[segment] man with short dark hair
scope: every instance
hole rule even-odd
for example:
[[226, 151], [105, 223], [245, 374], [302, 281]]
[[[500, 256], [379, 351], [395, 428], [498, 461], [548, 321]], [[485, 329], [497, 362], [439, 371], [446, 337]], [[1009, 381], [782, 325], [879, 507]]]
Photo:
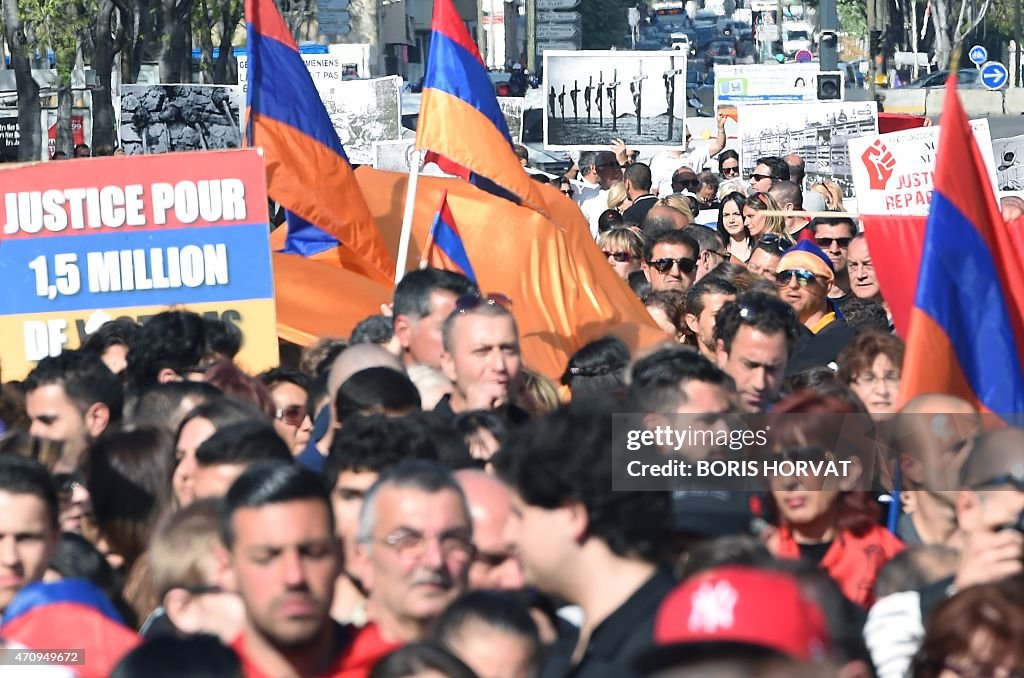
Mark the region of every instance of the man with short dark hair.
[[507, 533], [519, 552], [527, 582], [551, 596], [582, 608], [583, 624], [575, 634], [566, 629], [549, 653], [541, 676], [634, 676], [633, 657], [653, 644], [653, 622], [658, 605], [674, 584], [671, 572], [658, 566], [666, 561], [670, 547], [671, 514], [669, 493], [656, 491], [613, 491], [612, 413], [616, 408], [610, 401], [576, 401], [516, 431], [492, 462], [498, 475], [512, 490], [512, 516]]
[[672, 193], [681, 194], [687, 192], [692, 194], [696, 193], [699, 186], [699, 180], [695, 171], [689, 167], [683, 166], [676, 170], [672, 175], [671, 183]]
[[[695, 193], [701, 210], [717, 210], [720, 206], [717, 199], [720, 183], [718, 175], [714, 171], [707, 170], [700, 173], [697, 177], [699, 184]], [[675, 188], [674, 182], [672, 187]]]
[[695, 283], [700, 281], [722, 263], [729, 260], [731, 256], [721, 239], [717, 231], [700, 225], [690, 224], [681, 231], [693, 238], [697, 243], [700, 251], [695, 278]]
[[733, 409], [735, 394], [731, 378], [706, 358], [688, 348], [673, 346], [656, 351], [638, 360], [632, 367], [630, 385], [627, 397], [632, 412], [648, 414], [663, 413], [688, 414], [723, 413]]
[[685, 322], [697, 339], [697, 349], [710, 361], [716, 361], [715, 319], [718, 312], [725, 304], [735, 299], [738, 293], [737, 289], [728, 281], [714, 276], [708, 276], [697, 281], [687, 293]]
[[793, 310], [776, 296], [760, 292], [747, 292], [724, 305], [717, 314], [715, 332], [717, 365], [733, 379], [740, 397], [740, 405], [745, 411], [753, 413], [766, 411], [777, 399], [784, 381], [789, 355], [798, 338], [798, 322]]
[[402, 358], [405, 365], [424, 364], [436, 369], [440, 367], [443, 350], [441, 339], [441, 326], [454, 309], [456, 302], [460, 297], [476, 291], [475, 285], [463, 275], [434, 268], [426, 268], [410, 272], [399, 282], [395, 289], [393, 307], [394, 332], [402, 349]]
[[641, 266], [645, 276], [650, 283], [653, 291], [677, 289], [685, 292], [695, 280], [698, 257], [701, 249], [695, 240], [684, 232], [675, 230], [664, 230], [650, 235], [645, 245], [643, 262]]
[[766, 156], [757, 159], [754, 171], [750, 178], [750, 183], [754, 191], [767, 192], [772, 185], [780, 181], [790, 180], [790, 174], [789, 167], [782, 158], [774, 156]]
[[333, 676], [362, 675], [396, 645], [383, 641], [372, 626], [357, 632], [331, 621], [329, 614], [341, 557], [328, 495], [318, 475], [289, 462], [259, 462], [249, 467], [233, 484], [222, 503], [221, 536], [224, 546], [224, 584], [241, 595], [246, 611], [246, 626], [232, 646], [241, 659], [246, 678], [262, 678], [270, 676]]
[[480, 297], [473, 305], [455, 310], [445, 322], [442, 330], [444, 351], [441, 367], [444, 375], [453, 382], [453, 392], [440, 400], [434, 410], [452, 418], [460, 412], [479, 409], [500, 411], [514, 424], [523, 423], [529, 415], [511, 402], [518, 389], [522, 374], [522, 364], [518, 331], [514, 316], [497, 297]]
[[[776, 201], [783, 212], [801, 212], [803, 208], [803, 198], [802, 191], [796, 183], [788, 180], [774, 182], [767, 193]], [[790, 214], [784, 217], [785, 231], [795, 240], [800, 237], [800, 232], [807, 224], [808, 220], [804, 217]]]
[[378, 625], [382, 637], [393, 643], [410, 643], [424, 640], [437, 617], [466, 588], [467, 573], [474, 556], [473, 535], [469, 511], [462, 489], [448, 471], [433, 463], [410, 459], [382, 473], [366, 495], [359, 517], [358, 550], [362, 580], [368, 590], [370, 618]]
[[591, 156], [581, 152], [580, 167], [582, 179], [589, 184], [596, 184], [599, 190], [588, 197], [581, 199], [580, 208], [590, 225], [592, 235], [596, 240], [598, 233], [598, 221], [601, 214], [608, 208], [607, 199], [608, 191], [613, 184], [623, 180], [623, 173], [619, 161], [614, 153], [610, 151], [598, 151]]
[[651, 175], [650, 168], [644, 163], [635, 163], [627, 167], [623, 174], [627, 194], [632, 204], [623, 214], [623, 218], [626, 223], [641, 223], [649, 210], [653, 207], [658, 198], [651, 193]]
[[834, 287], [829, 296], [832, 301], [840, 304], [851, 293], [851, 286], [848, 268], [848, 250], [853, 239], [857, 234], [857, 226], [853, 219], [846, 217], [817, 217], [808, 224], [808, 228], [813, 235], [814, 241], [827, 255], [832, 262], [835, 275]]
[[87, 447], [112, 425], [121, 419], [124, 392], [119, 381], [96, 354], [83, 351], [68, 350], [55, 357], [43, 358], [23, 382], [26, 410], [31, 423], [29, 432], [34, 436], [61, 444], [61, 454], [55, 470], [67, 472], [78, 471]]
[[194, 479], [194, 495], [196, 499], [223, 497], [234, 481], [254, 462], [267, 460], [292, 461], [291, 451], [272, 425], [257, 421], [249, 421], [229, 425], [219, 429], [196, 448], [196, 469]]
[[208, 325], [201, 315], [187, 311], [173, 310], [159, 313], [141, 326], [128, 354], [126, 372], [128, 390], [136, 394], [141, 394], [154, 385], [171, 381], [189, 380], [200, 381], [213, 359], [207, 336]]
[[777, 266], [784, 252], [792, 246], [793, 242], [787, 238], [782, 237], [775, 234], [763, 234], [756, 244], [750, 258], [747, 262], [747, 267], [749, 271], [775, 284]]
[[15, 455], [0, 455], [0, 618], [17, 593], [28, 584], [42, 580], [57, 548], [60, 534], [57, 490], [47, 470], [38, 462]]

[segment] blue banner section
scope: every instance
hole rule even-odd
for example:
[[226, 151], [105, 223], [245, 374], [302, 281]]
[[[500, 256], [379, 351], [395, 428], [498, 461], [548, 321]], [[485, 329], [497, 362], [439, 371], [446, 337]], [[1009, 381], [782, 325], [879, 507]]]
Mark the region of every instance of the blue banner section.
[[0, 296], [0, 315], [44, 313], [90, 309], [156, 306], [273, 298], [273, 277], [266, 225], [255, 224], [247, 226], [208, 227], [200, 229], [110, 233], [99, 233], [86, 237], [57, 237], [3, 241], [0, 245], [0, 275], [7, 292]]

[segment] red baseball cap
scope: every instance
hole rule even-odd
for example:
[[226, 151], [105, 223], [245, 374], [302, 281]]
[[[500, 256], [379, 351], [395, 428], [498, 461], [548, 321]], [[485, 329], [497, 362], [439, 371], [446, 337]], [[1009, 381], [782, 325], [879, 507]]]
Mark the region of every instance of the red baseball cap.
[[818, 661], [825, 658], [829, 643], [826, 620], [821, 608], [805, 596], [796, 580], [788, 574], [738, 566], [727, 566], [697, 574], [676, 587], [662, 602], [655, 621], [654, 640], [658, 648], [707, 645], [739, 645], [769, 650], [799, 661]]

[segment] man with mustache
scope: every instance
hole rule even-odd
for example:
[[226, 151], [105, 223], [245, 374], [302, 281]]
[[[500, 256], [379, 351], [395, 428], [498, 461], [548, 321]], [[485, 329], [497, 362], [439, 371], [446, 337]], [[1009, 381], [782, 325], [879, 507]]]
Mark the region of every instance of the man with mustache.
[[449, 604], [466, 589], [468, 572], [475, 553], [470, 515], [464, 493], [458, 483], [448, 471], [432, 462], [408, 459], [384, 472], [366, 494], [361, 511], [358, 532], [357, 568], [364, 586], [369, 592], [367, 611], [369, 619], [377, 624], [384, 641], [395, 643], [410, 643], [426, 639], [433, 623]]
[[383, 641], [373, 625], [357, 630], [334, 623], [329, 616], [337, 576], [341, 566], [341, 549], [334, 530], [334, 521], [328, 494], [319, 476], [289, 461], [265, 461], [252, 464], [230, 487], [221, 509], [221, 537], [223, 542], [221, 578], [222, 588], [240, 594], [246, 611], [246, 622], [242, 633], [232, 646], [242, 660], [245, 678], [366, 675], [377, 661], [397, 645]]

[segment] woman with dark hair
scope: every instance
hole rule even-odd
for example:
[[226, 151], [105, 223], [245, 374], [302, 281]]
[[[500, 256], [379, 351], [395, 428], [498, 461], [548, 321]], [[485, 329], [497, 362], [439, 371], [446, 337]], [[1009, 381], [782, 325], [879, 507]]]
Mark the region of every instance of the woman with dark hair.
[[195, 453], [197, 448], [219, 429], [232, 424], [250, 421], [264, 421], [268, 418], [249, 403], [227, 397], [218, 397], [201, 404], [187, 414], [178, 429], [175, 438], [174, 453], [166, 479], [165, 494], [165, 505], [172, 510], [189, 505], [194, 500], [194, 490], [193, 486], [196, 463]]
[[857, 335], [838, 356], [837, 361], [839, 365], [838, 379], [845, 384], [862, 400], [873, 418], [880, 421], [889, 419], [895, 414], [897, 398], [901, 387], [901, 376], [904, 353], [904, 344], [902, 340], [886, 332], [874, 331], [863, 331]]
[[273, 427], [289, 447], [293, 455], [297, 456], [304, 451], [309, 440], [312, 429], [312, 422], [310, 410], [310, 392], [313, 380], [301, 372], [283, 369], [270, 369], [257, 377], [269, 391], [275, 407]]
[[686, 294], [680, 290], [673, 289], [650, 292], [644, 300], [645, 307], [658, 326], [676, 341], [683, 343], [686, 336], [690, 334], [689, 329], [685, 322], [686, 306], [685, 307]]
[[463, 437], [470, 454], [475, 459], [479, 460], [485, 464], [489, 464], [491, 459], [504, 443], [508, 433], [508, 425], [505, 419], [492, 411], [486, 410], [474, 410], [457, 414], [454, 420], [454, 426]]
[[971, 586], [942, 602], [930, 616], [924, 639], [911, 665], [908, 675], [912, 678], [948, 678], [1020, 676], [1024, 667], [1024, 579], [1019, 576], [999, 581]]
[[748, 260], [753, 252], [755, 245], [755, 241], [745, 225], [743, 213], [746, 200], [742, 193], [734, 192], [725, 196], [720, 205], [717, 231], [723, 242], [727, 244], [727, 248], [733, 259], [744, 262]]
[[440, 675], [449, 678], [477, 678], [476, 674], [462, 661], [448, 651], [433, 643], [421, 642], [407, 645], [391, 653], [379, 661], [369, 674], [369, 678], [435, 678]]
[[719, 172], [724, 180], [734, 179], [739, 177], [740, 170], [739, 165], [739, 156], [738, 152], [732, 149], [725, 149], [717, 157], [719, 165]]
[[265, 414], [268, 418], [273, 417], [276, 409], [274, 402], [268, 389], [262, 382], [246, 373], [230, 360], [220, 360], [210, 367], [205, 374], [205, 381], [220, 389], [227, 396], [249, 403]]
[[566, 370], [561, 378], [561, 383], [569, 388], [573, 398], [589, 395], [604, 394], [620, 395], [625, 389], [624, 373], [630, 362], [630, 353], [625, 343], [616, 337], [605, 337], [589, 343], [580, 348], [569, 360]]
[[[817, 564], [831, 575], [849, 599], [866, 608], [874, 602], [874, 582], [885, 563], [904, 548], [903, 543], [878, 524], [880, 508], [865, 488], [873, 475], [872, 464], [876, 454], [871, 436], [871, 421], [841, 401], [805, 391], [786, 398], [773, 409], [769, 434], [770, 451], [763, 459], [767, 462], [810, 462], [818, 465], [819, 471], [796, 475], [775, 475], [768, 478], [771, 499], [779, 517], [778, 529], [769, 534], [766, 545], [775, 557], [799, 559]], [[829, 465], [836, 470], [835, 474], [823, 472]]]

